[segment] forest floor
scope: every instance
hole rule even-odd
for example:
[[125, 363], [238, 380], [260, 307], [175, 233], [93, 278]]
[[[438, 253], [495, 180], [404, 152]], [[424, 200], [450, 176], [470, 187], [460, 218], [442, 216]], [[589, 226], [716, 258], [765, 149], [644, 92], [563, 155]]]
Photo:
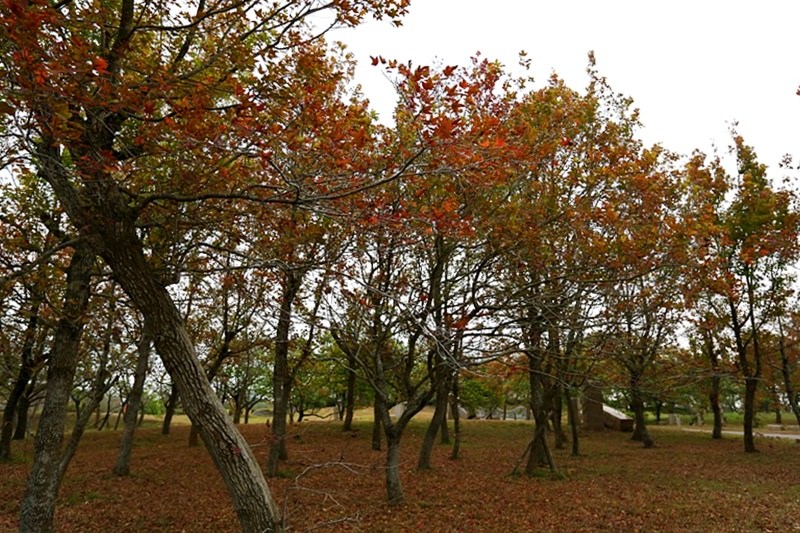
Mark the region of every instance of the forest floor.
[[[568, 449], [553, 452], [563, 475], [557, 478], [545, 472], [533, 477], [512, 475], [533, 431], [527, 422], [467, 421], [463, 424], [461, 460], [449, 460], [450, 446], [436, 445], [432, 470], [420, 472], [414, 468], [425, 423], [412, 424], [403, 442], [401, 475], [407, 502], [396, 508], [385, 504], [383, 468], [384, 453], [370, 450], [370, 426], [362, 421], [354, 433], [342, 433], [340, 423], [316, 421], [293, 425], [289, 446], [290, 460], [283, 465], [281, 477], [269, 481], [274, 495], [283, 507], [288, 531], [442, 532], [519, 531], [739, 532], [800, 531], [800, 445], [791, 440], [758, 438], [759, 454], [744, 454], [741, 438], [729, 437], [713, 442], [708, 435], [662, 427], [651, 428], [657, 447], [648, 450], [629, 440], [630, 434], [609, 431], [582, 434], [580, 457], [570, 457]], [[222, 482], [203, 447], [187, 448], [188, 426], [175, 426], [170, 436], [162, 436], [155, 427], [138, 430], [130, 477], [118, 478], [111, 473], [120, 434], [111, 431], [87, 432], [63, 482], [56, 518], [57, 532], [223, 532], [239, 530]], [[32, 441], [14, 442], [15, 461], [0, 465], [0, 531], [16, 531], [20, 500], [30, 466]], [[267, 455], [268, 429], [263, 423], [240, 426], [261, 462]]]

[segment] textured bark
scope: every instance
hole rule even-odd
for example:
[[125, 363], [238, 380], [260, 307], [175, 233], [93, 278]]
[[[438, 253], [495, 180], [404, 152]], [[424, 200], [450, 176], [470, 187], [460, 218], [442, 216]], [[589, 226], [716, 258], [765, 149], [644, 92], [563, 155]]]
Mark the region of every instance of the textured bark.
[[62, 474], [61, 467], [62, 450], [67, 406], [77, 364], [80, 340], [83, 330], [84, 316], [88, 306], [91, 276], [95, 257], [85, 243], [78, 243], [67, 271], [67, 281], [61, 318], [56, 329], [52, 352], [48, 361], [46, 394], [34, 445], [34, 458], [20, 510], [20, 532], [43, 533], [54, 531], [53, 517]]
[[576, 457], [580, 456], [579, 435], [579, 420], [577, 398], [569, 397], [567, 402], [568, 418], [568, 423], [570, 427], [571, 435], [571, 456]]
[[644, 402], [642, 398], [638, 376], [631, 377], [630, 387], [631, 401], [631, 406], [634, 412], [634, 431], [631, 440], [642, 442], [645, 448], [650, 448], [655, 445], [647, 429], [645, 419]]
[[36, 382], [36, 375], [34, 374], [30, 379], [30, 381], [23, 394], [19, 400], [17, 408], [17, 421], [12, 439], [13, 440], [22, 440], [26, 438], [28, 430], [29, 414], [31, 403], [31, 397], [34, 391]]
[[383, 431], [382, 424], [382, 413], [384, 409], [383, 405], [377, 394], [373, 404], [373, 421], [372, 428], [371, 449], [375, 451], [380, 451], [382, 444], [382, 435]]
[[389, 437], [387, 434], [386, 482], [387, 500], [389, 505], [394, 506], [402, 504], [405, 499], [399, 472], [400, 435]]
[[33, 358], [33, 347], [38, 321], [39, 302], [35, 302], [32, 306], [25, 332], [21, 353], [21, 362], [17, 378], [5, 404], [0, 431], [0, 461], [9, 460], [11, 453], [11, 441], [13, 436], [15, 419], [18, 415], [20, 405], [33, 374], [34, 363]]
[[287, 420], [292, 380], [288, 357], [289, 350], [292, 307], [300, 286], [300, 276], [289, 270], [284, 276], [283, 289], [276, 332], [275, 355], [273, 370], [273, 413], [271, 429], [272, 433], [266, 469], [267, 476], [277, 476], [279, 462], [288, 460], [288, 452], [286, 446]]
[[137, 423], [137, 414], [140, 408], [148, 365], [152, 340], [149, 329], [145, 323], [138, 346], [138, 357], [134, 375], [134, 381], [127, 399], [124, 417], [124, 427], [121, 439], [120, 448], [113, 471], [117, 476], [127, 476], [130, 472], [130, 458], [133, 446], [133, 440]]
[[168, 435], [170, 432], [171, 422], [177, 406], [179, 396], [178, 394], [176, 385], [173, 383], [170, 390], [170, 394], [165, 405], [165, 412], [162, 424], [162, 435]]
[[755, 399], [758, 383], [758, 378], [752, 377], [745, 377], [744, 417], [743, 418], [744, 447], [746, 453], [753, 453], [758, 451], [755, 444], [754, 432], [755, 424]]
[[437, 370], [436, 397], [434, 413], [429, 423], [420, 449], [420, 453], [418, 459], [417, 469], [424, 470], [431, 468], [431, 457], [437, 433], [445, 423], [448, 401], [450, 385], [450, 380], [447, 374], [449, 371], [443, 365]]
[[461, 434], [460, 421], [459, 389], [458, 376], [456, 375], [453, 380], [453, 392], [451, 396], [451, 409], [453, 421], [453, 441], [450, 459], [455, 460], [459, 459], [460, 455]]
[[343, 431], [351, 431], [354, 413], [355, 403], [356, 369], [355, 371], [356, 360], [352, 353], [348, 352], [347, 356], [348, 360], [346, 390], [345, 397]]

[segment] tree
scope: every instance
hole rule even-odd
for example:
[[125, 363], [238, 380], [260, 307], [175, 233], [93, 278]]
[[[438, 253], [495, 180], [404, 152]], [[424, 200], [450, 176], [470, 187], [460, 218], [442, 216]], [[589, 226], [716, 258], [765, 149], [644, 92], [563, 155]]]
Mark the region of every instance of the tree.
[[277, 192], [264, 176], [251, 171], [253, 162], [269, 163], [268, 153], [246, 158], [248, 141], [290, 117], [293, 104], [272, 96], [283, 81], [279, 58], [295, 53], [309, 39], [302, 22], [311, 14], [330, 8], [337, 22], [354, 25], [367, 15], [396, 17], [404, 13], [408, 1], [343, 3], [291, 2], [281, 4], [225, 2], [208, 6], [202, 1], [180, 9], [125, 0], [118, 4], [86, 5], [72, 2], [52, 4], [11, 1], [0, 7], [0, 35], [2, 43], [4, 114], [14, 113], [27, 128], [13, 140], [21, 161], [35, 168], [50, 187], [82, 238], [108, 265], [145, 320], [154, 325], [155, 347], [180, 392], [186, 412], [197, 425], [226, 483], [244, 531], [278, 530], [282, 527], [278, 511], [252, 453], [227, 416], [203, 374], [181, 316], [165, 286], [165, 272], [159, 270], [158, 258], [149, 254], [140, 229], [147, 227], [152, 236], [160, 228], [170, 241], [185, 236], [192, 222], [221, 224], [214, 211], [245, 199], [282, 201], [280, 180]]
[[[798, 255], [798, 211], [794, 194], [788, 190], [774, 188], [767, 176], [767, 167], [758, 162], [755, 151], [734, 130], [732, 150], [736, 157], [737, 175], [732, 177], [722, 170], [719, 160], [712, 161], [708, 167], [702, 166], [703, 156], [697, 153], [688, 170], [697, 181], [694, 196], [705, 202], [701, 205], [706, 231], [698, 235], [696, 247], [702, 258], [703, 281], [707, 287], [707, 306], [715, 320], [729, 331], [738, 369], [744, 380], [744, 448], [746, 452], [755, 452], [754, 429], [757, 388], [763, 372], [765, 329], [783, 314], [791, 288], [791, 268]], [[726, 193], [730, 195], [730, 201], [725, 200]]]

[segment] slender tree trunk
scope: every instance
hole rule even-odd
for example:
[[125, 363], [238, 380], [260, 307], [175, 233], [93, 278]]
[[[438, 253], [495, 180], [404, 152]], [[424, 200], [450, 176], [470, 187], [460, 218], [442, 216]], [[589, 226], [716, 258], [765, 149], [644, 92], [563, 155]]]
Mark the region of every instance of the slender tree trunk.
[[444, 423], [448, 406], [448, 399], [450, 386], [448, 377], [446, 374], [447, 370], [443, 365], [437, 370], [438, 378], [436, 400], [434, 413], [426, 431], [420, 450], [417, 467], [420, 470], [431, 469], [431, 456], [437, 433]]
[[13, 436], [14, 424], [20, 402], [33, 375], [33, 348], [38, 321], [39, 305], [38, 301], [32, 305], [25, 332], [21, 353], [21, 362], [17, 378], [5, 404], [0, 431], [0, 461], [9, 460], [11, 453], [11, 441]]
[[27, 434], [29, 417], [29, 412], [31, 403], [30, 399], [35, 385], [36, 376], [33, 376], [23, 395], [19, 399], [17, 410], [17, 422], [12, 440], [24, 440]]
[[355, 405], [355, 396], [356, 374], [355, 367], [356, 363], [354, 355], [348, 351], [347, 358], [348, 362], [346, 391], [345, 395], [343, 431], [352, 431], [352, 427]]
[[719, 367], [719, 357], [715, 347], [714, 338], [710, 331], [703, 330], [704, 341], [707, 354], [711, 367], [712, 376], [711, 377], [711, 389], [709, 393], [709, 401], [713, 416], [713, 420], [712, 439], [722, 439], [722, 411], [720, 401], [720, 393], [721, 379]]
[[43, 409], [34, 444], [34, 457], [20, 511], [20, 533], [48, 533], [54, 531], [53, 516], [61, 480], [60, 471], [61, 448], [64, 435], [66, 413], [78, 360], [79, 346], [84, 324], [84, 316], [88, 306], [91, 276], [95, 257], [84, 243], [78, 243], [67, 271], [66, 290], [64, 296], [63, 315], [58, 324], [51, 354], [48, 362], [46, 392]]
[[451, 410], [453, 422], [453, 444], [450, 459], [455, 460], [460, 459], [461, 430], [460, 425], [459, 385], [457, 373], [456, 374], [453, 379], [453, 385], [451, 399]]
[[[197, 425], [208, 450], [226, 485], [239, 519], [241, 529], [245, 532], [277, 531], [282, 529], [280, 514], [259, 466], [248, 444], [235, 427], [209, 382], [203, 368], [198, 359], [182, 318], [169, 293], [146, 262], [140, 243], [132, 228], [122, 226], [129, 231], [116, 230], [114, 234], [103, 238], [103, 257], [112, 269], [116, 277], [146, 321], [152, 324], [156, 350], [177, 387], [185, 411], [192, 422]], [[108, 224], [109, 229], [119, 228], [118, 224]], [[119, 215], [108, 218], [114, 221]]]
[[555, 448], [560, 450], [565, 448], [566, 438], [562, 425], [563, 409], [563, 399], [564, 389], [560, 384], [556, 384], [553, 388], [553, 411], [550, 417], [553, 425], [553, 431], [555, 439]]
[[755, 445], [754, 433], [755, 419], [755, 399], [758, 382], [758, 378], [752, 377], [745, 377], [744, 417], [743, 423], [744, 443], [745, 452], [750, 453], [758, 452]]
[[385, 408], [377, 393], [376, 393], [374, 402], [373, 403], [373, 418], [372, 433], [371, 446], [372, 450], [377, 451], [381, 450], [383, 428], [382, 427], [382, 413]]
[[292, 271], [286, 271], [283, 280], [283, 290], [276, 331], [275, 356], [273, 371], [273, 411], [272, 434], [266, 470], [266, 474], [271, 477], [277, 475], [279, 461], [288, 459], [288, 452], [286, 447], [287, 417], [289, 406], [289, 397], [291, 386], [291, 377], [288, 360], [292, 307], [300, 286], [300, 276]]
[[[259, 466], [246, 441], [237, 430], [208, 382], [180, 313], [165, 285], [164, 276], [149, 264], [136, 226], [137, 212], [130, 204], [130, 198], [120, 190], [114, 177], [91, 161], [97, 161], [97, 153], [112, 151], [117, 126], [98, 116], [91, 116], [92, 125], [84, 128], [82, 142], [76, 142], [71, 153], [76, 165], [82, 166], [80, 186], [75, 184], [62, 162], [57, 143], [46, 137], [37, 146], [36, 158], [42, 178], [47, 181], [75, 227], [79, 228], [113, 272], [114, 276], [147, 322], [152, 324], [156, 350], [179, 391], [184, 409], [191, 420], [198, 425], [211, 456], [226, 485], [243, 532], [248, 533], [283, 530], [280, 514]], [[30, 490], [22, 505], [22, 516], [44, 515], [37, 509], [45, 501], [34, 490]], [[25, 517], [20, 528], [26, 531], [43, 531], [38, 527], [25, 527]], [[33, 486], [46, 486], [46, 482], [34, 481]], [[33, 470], [30, 477], [35, 480], [41, 477]], [[51, 511], [47, 523], [51, 523]]]
[[172, 419], [174, 415], [179, 397], [175, 383], [173, 382], [170, 388], [170, 393], [165, 406], [165, 412], [162, 424], [162, 429], [161, 431], [162, 435], [168, 435], [170, 431]]
[[130, 472], [130, 457], [132, 452], [134, 435], [137, 423], [137, 416], [141, 403], [150, 354], [150, 346], [152, 341], [147, 324], [142, 329], [141, 338], [138, 345], [138, 357], [134, 375], [134, 381], [126, 403], [127, 407], [124, 417], [124, 427], [118, 456], [112, 472], [118, 476], [127, 476]]
[[711, 379], [711, 390], [709, 394], [710, 405], [713, 413], [713, 420], [712, 439], [722, 439], [722, 411], [720, 401], [720, 376], [715, 372]]
[[577, 402], [577, 398], [568, 397], [567, 405], [568, 417], [568, 422], [571, 432], [571, 457], [577, 457], [580, 455], [579, 446], [579, 419]]

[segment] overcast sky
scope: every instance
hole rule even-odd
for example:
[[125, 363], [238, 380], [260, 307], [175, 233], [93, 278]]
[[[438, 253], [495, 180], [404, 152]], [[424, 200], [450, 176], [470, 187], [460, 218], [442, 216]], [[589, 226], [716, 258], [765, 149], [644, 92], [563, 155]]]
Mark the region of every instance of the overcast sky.
[[465, 65], [476, 52], [514, 68], [520, 50], [525, 50], [532, 61], [534, 77], [543, 83], [554, 70], [574, 89], [583, 89], [589, 81], [585, 73], [588, 51], [595, 50], [598, 68], [615, 90], [634, 98], [645, 127], [640, 135], [647, 144], [659, 142], [669, 149], [688, 155], [694, 147], [710, 153], [714, 144], [724, 151], [729, 144], [728, 123], [736, 119], [747, 142], [755, 147], [761, 161], [774, 167], [786, 152], [800, 159], [800, 97], [795, 94], [800, 82], [800, 2], [796, 0], [673, 0], [666, 2], [631, 0], [412, 0], [410, 12], [399, 29], [386, 22], [371, 22], [352, 30], [337, 30], [328, 37], [345, 42], [358, 60], [357, 80], [382, 118], [390, 118], [395, 96], [380, 67], [371, 66], [369, 56], [379, 55], [417, 64], [443, 63]]

